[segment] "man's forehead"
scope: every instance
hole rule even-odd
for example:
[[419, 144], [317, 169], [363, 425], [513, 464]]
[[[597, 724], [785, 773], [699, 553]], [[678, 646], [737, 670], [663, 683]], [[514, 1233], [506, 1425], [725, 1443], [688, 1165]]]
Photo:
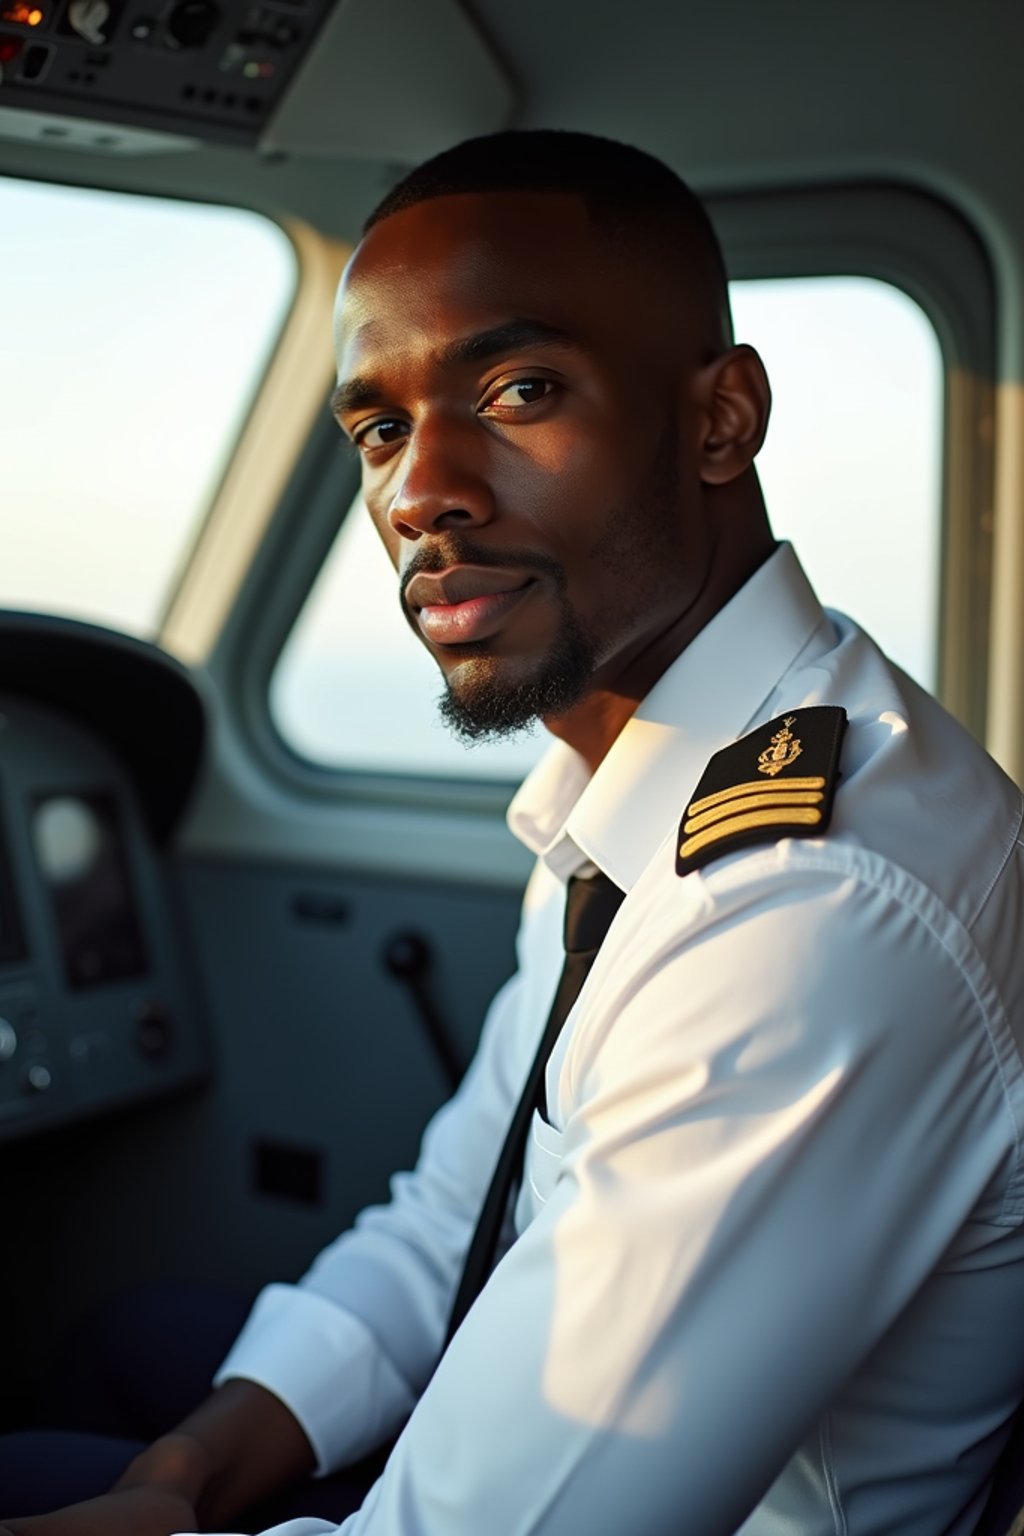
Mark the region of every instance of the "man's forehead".
[[570, 334], [588, 330], [587, 309], [605, 309], [608, 279], [596, 251], [593, 228], [580, 198], [549, 194], [489, 194], [434, 198], [392, 215], [369, 231], [345, 270], [334, 315], [337, 356], [363, 356], [422, 341], [481, 333], [515, 315], [532, 315]]
[[373, 225], [361, 241], [349, 266], [352, 273], [414, 259], [430, 262], [457, 248], [477, 249], [534, 243], [548, 231], [557, 233], [558, 241], [575, 238], [589, 244], [596, 242], [596, 229], [581, 195], [563, 192], [514, 191], [458, 193], [426, 198], [392, 214]]
[[465, 313], [468, 325], [474, 323], [468, 312], [475, 308], [481, 321], [485, 311], [515, 313], [579, 287], [581, 269], [597, 259], [595, 234], [582, 199], [564, 194], [519, 193], [465, 194], [430, 199], [388, 217], [369, 231], [349, 262], [339, 290], [336, 323], [347, 338], [369, 325], [386, 328], [399, 307], [405, 312], [439, 307]]

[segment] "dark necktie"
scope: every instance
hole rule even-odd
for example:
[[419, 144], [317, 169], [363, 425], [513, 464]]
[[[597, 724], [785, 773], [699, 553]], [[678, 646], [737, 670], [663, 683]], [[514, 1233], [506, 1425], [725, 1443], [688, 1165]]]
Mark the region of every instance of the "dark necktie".
[[513, 1188], [521, 1173], [533, 1111], [543, 1104], [545, 1068], [556, 1039], [575, 1002], [625, 893], [600, 871], [591, 878], [573, 876], [568, 883], [564, 931], [565, 958], [556, 993], [541, 1040], [503, 1146], [473, 1236], [451, 1314], [445, 1342], [446, 1347], [489, 1278]]

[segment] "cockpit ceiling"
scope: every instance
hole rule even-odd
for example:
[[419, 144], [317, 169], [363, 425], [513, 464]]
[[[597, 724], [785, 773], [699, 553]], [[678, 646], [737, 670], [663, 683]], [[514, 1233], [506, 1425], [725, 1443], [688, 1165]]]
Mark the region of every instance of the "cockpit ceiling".
[[[1016, 68], [1024, 46], [1024, 8], [990, 0], [973, 9], [921, 0], [868, 0], [852, 9], [793, 0], [771, 6], [736, 0], [705, 6], [687, 0], [471, 0], [277, 0], [0, 0], [0, 49], [22, 43], [0, 81], [0, 171], [248, 204], [274, 215], [303, 217], [330, 234], [350, 237], [398, 169], [470, 134], [506, 125], [579, 127], [634, 141], [661, 155], [704, 191], [894, 180], [929, 188], [978, 216], [1006, 200], [1007, 160], [992, 149], [1022, 143], [1024, 104]], [[5, 13], [42, 13], [37, 26], [2, 19]], [[36, 79], [22, 78], [29, 48], [51, 50], [33, 57]]]

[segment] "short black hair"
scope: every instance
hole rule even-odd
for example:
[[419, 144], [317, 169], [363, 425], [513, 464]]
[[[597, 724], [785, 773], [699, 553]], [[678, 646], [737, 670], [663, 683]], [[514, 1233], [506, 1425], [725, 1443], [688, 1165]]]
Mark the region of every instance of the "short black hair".
[[699, 198], [675, 172], [657, 158], [633, 146], [588, 133], [548, 129], [507, 131], [470, 139], [436, 155], [405, 175], [383, 198], [364, 224], [364, 235], [384, 219], [422, 202], [459, 193], [546, 192], [580, 196], [596, 228], [608, 238], [658, 259], [663, 266], [700, 283], [706, 302], [721, 316], [723, 341], [732, 339], [725, 260], [709, 217]]

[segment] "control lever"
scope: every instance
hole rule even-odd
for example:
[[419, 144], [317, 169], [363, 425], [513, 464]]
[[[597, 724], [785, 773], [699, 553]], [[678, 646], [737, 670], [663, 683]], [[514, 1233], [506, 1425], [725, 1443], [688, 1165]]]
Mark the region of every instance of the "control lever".
[[407, 989], [439, 1062], [453, 1091], [458, 1086], [463, 1074], [458, 1054], [446, 1023], [435, 1003], [430, 984], [434, 953], [429, 941], [421, 934], [411, 931], [402, 931], [390, 936], [381, 954], [385, 969]]
[[107, 25], [111, 17], [111, 8], [109, 0], [70, 0], [67, 13], [67, 22], [76, 33], [94, 48], [103, 48], [109, 40], [110, 33]]

